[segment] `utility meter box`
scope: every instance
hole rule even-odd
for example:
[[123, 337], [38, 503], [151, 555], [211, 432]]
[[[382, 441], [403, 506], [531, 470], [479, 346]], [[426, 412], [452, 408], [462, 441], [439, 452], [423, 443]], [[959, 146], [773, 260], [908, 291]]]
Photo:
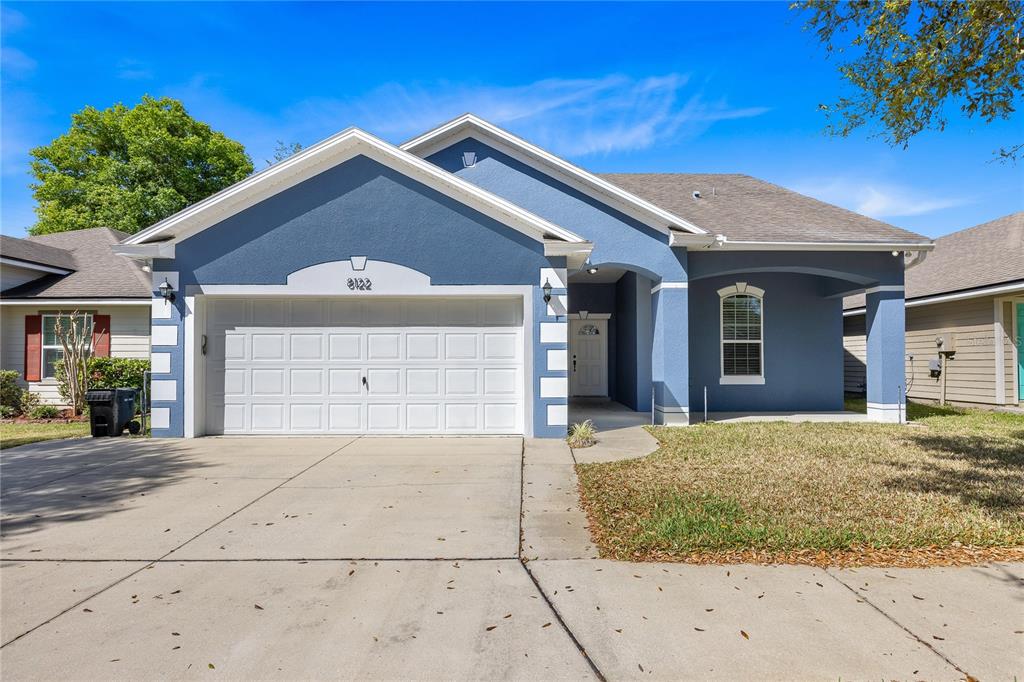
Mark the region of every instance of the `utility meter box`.
[[954, 334], [949, 332], [945, 332], [938, 334], [935, 338], [935, 342], [938, 352], [944, 354], [951, 354], [956, 352], [956, 339]]
[[940, 376], [942, 369], [942, 364], [940, 359], [933, 359], [929, 360], [929, 375], [934, 378], [936, 378]]

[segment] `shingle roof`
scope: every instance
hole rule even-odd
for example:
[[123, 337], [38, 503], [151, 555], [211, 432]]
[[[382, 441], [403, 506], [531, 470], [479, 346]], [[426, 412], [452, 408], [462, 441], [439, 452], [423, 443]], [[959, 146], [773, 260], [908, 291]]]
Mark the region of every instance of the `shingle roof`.
[[[684, 218], [709, 232], [726, 235], [730, 241], [835, 242], [929, 243], [928, 238], [884, 223], [743, 174], [646, 173], [628, 174], [600, 174], [606, 180]], [[694, 191], [700, 192], [700, 198], [693, 198]]]
[[[1024, 212], [1018, 212], [935, 240], [935, 248], [920, 265], [907, 270], [905, 278], [905, 295], [907, 300], [1024, 280]], [[865, 303], [863, 294], [844, 298], [844, 309], [862, 308]]]
[[69, 251], [26, 239], [21, 239], [0, 234], [0, 254], [4, 257], [41, 265], [54, 267], [69, 270], [75, 269], [73, 258]]
[[3, 243], [5, 255], [9, 239], [21, 243], [14, 248], [33, 249], [40, 247], [49, 251], [63, 251], [70, 259], [72, 273], [67, 275], [49, 275], [2, 292], [4, 298], [152, 298], [150, 278], [135, 261], [113, 254], [112, 246], [128, 236], [122, 232], [102, 227], [35, 236], [24, 239], [7, 238]]

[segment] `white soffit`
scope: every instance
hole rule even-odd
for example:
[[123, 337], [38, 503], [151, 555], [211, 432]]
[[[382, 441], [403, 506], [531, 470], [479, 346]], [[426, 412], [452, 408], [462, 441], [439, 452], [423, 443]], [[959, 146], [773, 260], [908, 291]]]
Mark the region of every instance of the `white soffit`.
[[486, 121], [471, 114], [465, 114], [401, 145], [401, 149], [425, 157], [466, 138], [478, 135], [484, 137], [502, 152], [532, 167], [537, 167], [538, 163], [544, 166], [543, 170], [555, 170], [557, 178], [581, 192], [601, 201], [608, 202], [628, 215], [669, 235], [672, 228], [695, 234], [707, 234], [706, 230], [631, 193]]
[[425, 161], [357, 128], [349, 128], [227, 188], [163, 220], [125, 240], [122, 245], [139, 245], [159, 239], [180, 241], [262, 201], [359, 155], [371, 158], [539, 241], [548, 235], [569, 243], [585, 243], [581, 237]]

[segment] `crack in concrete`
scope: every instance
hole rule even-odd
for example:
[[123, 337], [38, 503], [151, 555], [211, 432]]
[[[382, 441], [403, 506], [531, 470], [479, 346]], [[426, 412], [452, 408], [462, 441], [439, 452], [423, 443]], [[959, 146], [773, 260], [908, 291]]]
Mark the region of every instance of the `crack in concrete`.
[[855, 595], [858, 599], [872, 608], [893, 624], [901, 629], [915, 640], [924, 646], [969, 680], [976, 679], [930, 643], [895, 618], [875, 603], [865, 595], [859, 592], [853, 587], [842, 580], [826, 567], [823, 572]]

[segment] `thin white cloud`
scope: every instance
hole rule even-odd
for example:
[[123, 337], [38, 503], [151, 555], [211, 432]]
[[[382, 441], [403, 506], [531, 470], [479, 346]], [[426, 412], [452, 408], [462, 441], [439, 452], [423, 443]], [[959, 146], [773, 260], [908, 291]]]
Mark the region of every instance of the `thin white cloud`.
[[123, 58], [117, 63], [116, 74], [119, 79], [126, 80], [147, 80], [152, 79], [154, 75], [148, 64], [139, 60], [128, 58]]
[[244, 142], [255, 160], [270, 156], [277, 140], [310, 144], [352, 124], [395, 142], [404, 141], [462, 113], [472, 112], [561, 155], [572, 157], [640, 150], [697, 136], [719, 121], [757, 116], [768, 110], [762, 107], [732, 107], [723, 99], [709, 99], [699, 88], [691, 87], [685, 74], [638, 78], [621, 75], [577, 79], [551, 78], [520, 86], [495, 86], [442, 82], [426, 85], [386, 84], [355, 98], [312, 97], [297, 102], [274, 115], [255, 112], [234, 102], [202, 75], [166, 92], [181, 99], [192, 112]]
[[21, 79], [29, 76], [35, 71], [37, 64], [35, 60], [19, 49], [7, 46], [3, 46], [0, 50], [0, 70], [2, 70], [5, 79]]
[[795, 189], [800, 192], [874, 218], [886, 218], [918, 216], [971, 203], [967, 198], [955, 196], [937, 196], [903, 184], [884, 181], [878, 179], [860, 180], [849, 178], [836, 178], [826, 181], [815, 180], [796, 184]]

